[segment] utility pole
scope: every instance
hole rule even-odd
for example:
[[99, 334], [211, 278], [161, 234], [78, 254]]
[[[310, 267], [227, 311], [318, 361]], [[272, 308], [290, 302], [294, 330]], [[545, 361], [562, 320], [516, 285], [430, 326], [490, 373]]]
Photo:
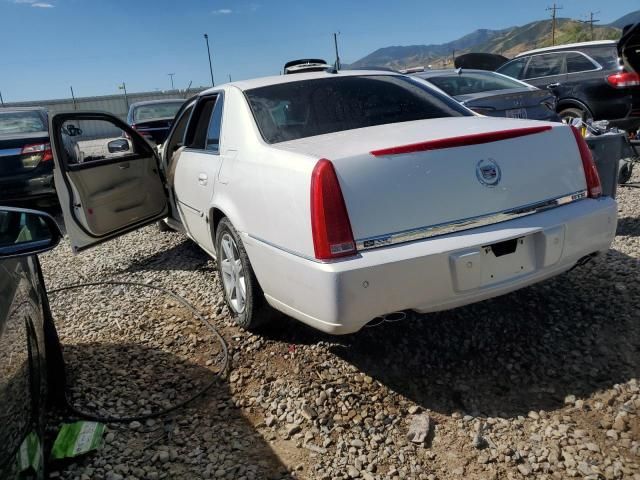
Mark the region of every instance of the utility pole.
[[2, 107], [4, 107], [4, 103], [1, 91], [0, 92], [0, 103]]
[[590, 25], [590, 34], [591, 40], [594, 40], [594, 23], [596, 23], [600, 21], [599, 19], [595, 19], [594, 16], [600, 13], [599, 11], [597, 12], [590, 12], [590, 18], [589, 20], [581, 21], [581, 23], [585, 23]]
[[211, 79], [212, 87], [215, 86], [213, 72], [212, 67], [212, 63], [210, 50], [208, 38], [208, 34], [205, 33], [204, 36], [206, 43], [208, 53], [208, 57], [210, 70]]
[[552, 7], [547, 7], [546, 10], [552, 12], [552, 45], [555, 45], [555, 34], [556, 26], [557, 10], [560, 10], [564, 8], [560, 6], [558, 6], [554, 3]]
[[76, 101], [74, 93], [73, 88], [71, 85], [70, 88], [73, 104], [74, 110], [78, 110], [77, 109]]
[[333, 35], [334, 39], [335, 55], [335, 66], [336, 70], [340, 70], [340, 61], [338, 48], [337, 35], [341, 34], [339, 33], [341, 32], [334, 32]]
[[174, 86], [173, 75], [174, 77], [175, 73], [168, 73], [168, 76], [170, 76], [171, 82], [171, 89], [174, 90]]
[[231, 74], [228, 74], [229, 82], [232, 82]]
[[127, 97], [126, 85], [124, 81], [123, 81], [121, 85], [118, 86], [118, 88], [124, 90], [124, 96], [127, 112], [129, 108], [128, 95]]

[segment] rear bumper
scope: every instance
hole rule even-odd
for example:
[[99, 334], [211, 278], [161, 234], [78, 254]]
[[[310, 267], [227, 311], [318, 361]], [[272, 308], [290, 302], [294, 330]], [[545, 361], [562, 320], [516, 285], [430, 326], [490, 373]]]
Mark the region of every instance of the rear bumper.
[[[400, 310], [427, 312], [449, 309], [501, 295], [535, 283], [566, 271], [587, 255], [607, 251], [615, 233], [617, 221], [617, 207], [614, 199], [603, 198], [596, 200], [588, 199], [515, 220], [435, 238], [361, 252], [357, 257], [332, 263], [320, 263], [291, 254], [243, 233], [243, 240], [258, 279], [269, 303], [277, 309], [317, 329], [334, 334], [345, 334], [357, 331], [376, 316]], [[524, 240], [531, 258], [523, 273], [511, 274], [497, 281], [490, 281], [486, 267], [476, 261], [485, 246], [516, 238]], [[476, 265], [467, 272], [468, 259], [473, 259]]]
[[28, 178], [12, 180], [0, 180], [0, 204], [29, 201], [42, 200], [50, 200], [57, 199], [52, 172], [40, 175], [32, 176]]

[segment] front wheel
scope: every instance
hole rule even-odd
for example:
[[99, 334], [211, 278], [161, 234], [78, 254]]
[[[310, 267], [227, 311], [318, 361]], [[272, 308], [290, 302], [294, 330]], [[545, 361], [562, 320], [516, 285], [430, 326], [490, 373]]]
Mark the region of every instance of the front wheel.
[[252, 331], [263, 325], [272, 316], [273, 311], [266, 301], [253, 271], [248, 257], [241, 240], [234, 227], [227, 218], [223, 218], [218, 225], [216, 237], [217, 268], [227, 304], [237, 324], [244, 329]]

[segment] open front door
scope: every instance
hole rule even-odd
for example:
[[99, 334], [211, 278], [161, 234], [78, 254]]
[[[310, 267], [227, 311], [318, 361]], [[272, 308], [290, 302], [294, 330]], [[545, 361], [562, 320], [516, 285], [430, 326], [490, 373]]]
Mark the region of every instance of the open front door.
[[71, 112], [52, 115], [50, 122], [50, 135], [55, 164], [54, 177], [67, 231], [74, 251], [79, 251], [166, 217], [168, 210], [168, 204], [158, 160], [152, 146], [130, 127], [113, 115], [93, 112]]

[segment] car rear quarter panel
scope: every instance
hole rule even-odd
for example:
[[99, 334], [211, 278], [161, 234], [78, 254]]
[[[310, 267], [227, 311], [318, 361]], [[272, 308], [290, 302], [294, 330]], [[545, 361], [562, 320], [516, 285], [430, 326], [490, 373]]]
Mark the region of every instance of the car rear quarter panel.
[[317, 159], [307, 155], [273, 149], [263, 141], [243, 94], [238, 88], [230, 88], [227, 92], [223, 122], [222, 145], [224, 160], [221, 167], [212, 202], [212, 207], [221, 210], [231, 221], [237, 230], [282, 249], [302, 256], [313, 257], [314, 253], [310, 225], [310, 186], [311, 174]]

